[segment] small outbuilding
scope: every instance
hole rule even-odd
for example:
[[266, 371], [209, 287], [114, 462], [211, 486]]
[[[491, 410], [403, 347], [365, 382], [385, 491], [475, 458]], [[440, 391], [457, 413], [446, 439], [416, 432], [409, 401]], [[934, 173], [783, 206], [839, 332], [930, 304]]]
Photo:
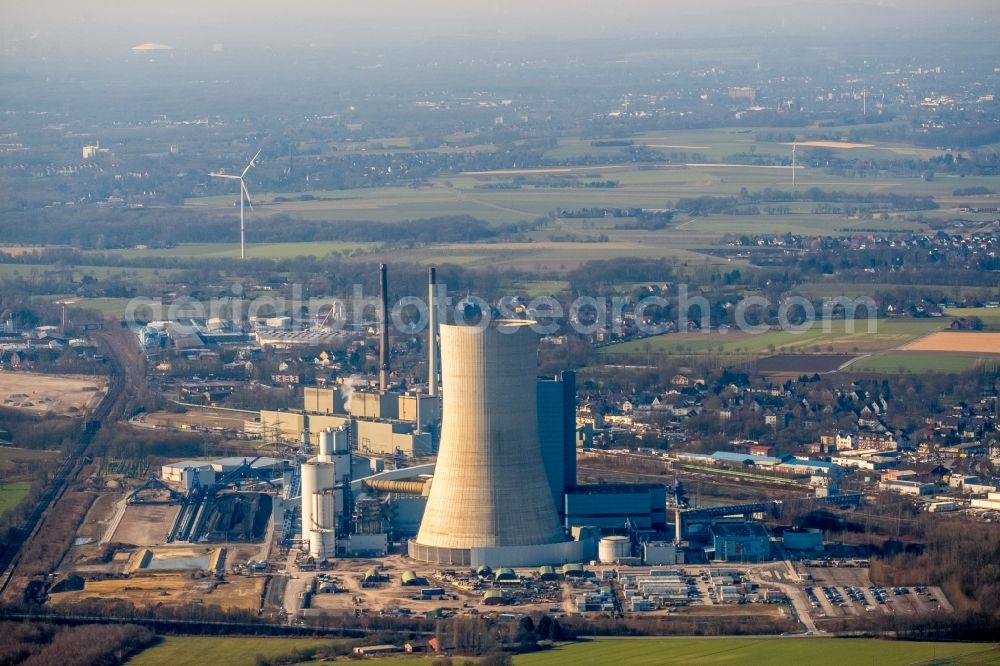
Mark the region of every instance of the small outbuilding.
[[545, 581], [551, 581], [558, 580], [559, 577], [552, 566], [545, 565], [540, 567], [538, 571], [538, 576], [540, 580]]
[[493, 589], [484, 593], [483, 604], [486, 605], [502, 605], [505, 600], [504, 594], [501, 590]]
[[405, 586], [420, 586], [422, 587], [427, 585], [427, 581], [425, 578], [418, 576], [413, 570], [407, 570], [402, 573], [401, 580], [401, 584]]

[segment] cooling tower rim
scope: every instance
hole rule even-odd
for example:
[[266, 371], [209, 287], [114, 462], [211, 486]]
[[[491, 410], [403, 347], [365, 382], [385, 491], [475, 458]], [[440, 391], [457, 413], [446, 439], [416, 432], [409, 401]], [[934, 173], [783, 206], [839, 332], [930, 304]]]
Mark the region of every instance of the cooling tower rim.
[[497, 330], [504, 333], [517, 331], [523, 328], [533, 326], [539, 323], [535, 320], [529, 319], [491, 319], [486, 327], [479, 323], [475, 324], [463, 323], [454, 323], [440, 324], [441, 329], [459, 330], [464, 329], [475, 332], [479, 332], [485, 329]]

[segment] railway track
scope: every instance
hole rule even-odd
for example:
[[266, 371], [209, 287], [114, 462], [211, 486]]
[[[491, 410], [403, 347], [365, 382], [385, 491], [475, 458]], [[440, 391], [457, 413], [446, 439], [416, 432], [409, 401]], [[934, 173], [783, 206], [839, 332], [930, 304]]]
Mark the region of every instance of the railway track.
[[49, 508], [62, 496], [70, 479], [75, 479], [83, 466], [94, 438], [103, 425], [118, 418], [126, 387], [126, 370], [118, 347], [105, 335], [97, 334], [97, 338], [107, 353], [111, 368], [107, 392], [84, 425], [78, 441], [59, 468], [38, 502], [20, 526], [14, 530], [0, 557], [0, 595], [6, 592], [17, 568], [22, 547], [37, 533]]

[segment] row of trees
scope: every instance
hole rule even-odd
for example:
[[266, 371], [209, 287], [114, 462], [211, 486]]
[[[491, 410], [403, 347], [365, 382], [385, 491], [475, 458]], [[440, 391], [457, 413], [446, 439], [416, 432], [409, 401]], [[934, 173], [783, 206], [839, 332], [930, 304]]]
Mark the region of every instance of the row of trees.
[[136, 625], [106, 625], [100, 624], [71, 626], [67, 627], [43, 623], [9, 621], [0, 623], [0, 664], [6, 665], [21, 664], [25, 666], [116, 666], [124, 663], [133, 655], [156, 642], [157, 638], [150, 630]]
[[807, 202], [828, 204], [832, 203], [862, 205], [883, 210], [932, 210], [938, 208], [937, 202], [930, 196], [907, 195], [891, 193], [830, 191], [814, 187], [796, 191], [786, 191], [768, 188], [760, 192], [751, 192], [744, 188], [738, 196], [717, 196], [683, 197], [676, 202], [675, 208], [690, 215], [722, 214], [740, 210], [742, 206], [766, 203]]
[[[24, 244], [67, 245], [83, 249], [103, 249], [126, 248], [142, 245], [153, 247], [170, 247], [180, 243], [218, 242], [224, 238], [238, 239], [238, 225], [234, 226], [235, 214], [208, 214], [183, 208], [155, 209], [106, 209], [82, 207], [71, 209], [51, 209], [0, 213], [0, 236], [8, 242]], [[391, 244], [468, 242], [511, 235], [527, 228], [524, 224], [493, 225], [468, 215], [443, 216], [406, 220], [395, 224], [354, 221], [310, 220], [280, 214], [255, 217], [248, 239], [254, 242], [292, 242], [337, 241], [387, 243]]]

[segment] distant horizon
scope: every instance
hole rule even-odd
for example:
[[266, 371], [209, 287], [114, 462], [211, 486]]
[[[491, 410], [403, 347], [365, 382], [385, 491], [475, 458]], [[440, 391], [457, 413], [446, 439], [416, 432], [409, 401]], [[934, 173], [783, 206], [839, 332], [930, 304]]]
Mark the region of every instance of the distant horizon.
[[515, 0], [483, 6], [449, 0], [428, 3], [382, 0], [361, 4], [332, 4], [312, 0], [279, 7], [230, 2], [198, 3], [188, 0], [171, 3], [138, 5], [118, 0], [100, 0], [68, 6], [49, 0], [4, 8], [5, 26], [0, 29], [2, 61], [14, 54], [40, 50], [48, 57], [80, 53], [119, 54], [143, 43], [167, 44], [177, 50], [207, 51], [234, 48], [302, 47], [387, 49], [424, 40], [478, 37], [500, 41], [546, 38], [558, 41], [599, 37], [685, 37], [754, 34], [851, 35], [894, 30], [891, 39], [903, 38], [908, 30], [936, 31], [945, 26], [990, 27], [996, 23], [996, 4], [987, 0], [956, 0], [945, 5], [935, 0], [705, 0], [696, 5], [630, 0], [614, 3], [570, 3], [564, 0], [539, 4]]

